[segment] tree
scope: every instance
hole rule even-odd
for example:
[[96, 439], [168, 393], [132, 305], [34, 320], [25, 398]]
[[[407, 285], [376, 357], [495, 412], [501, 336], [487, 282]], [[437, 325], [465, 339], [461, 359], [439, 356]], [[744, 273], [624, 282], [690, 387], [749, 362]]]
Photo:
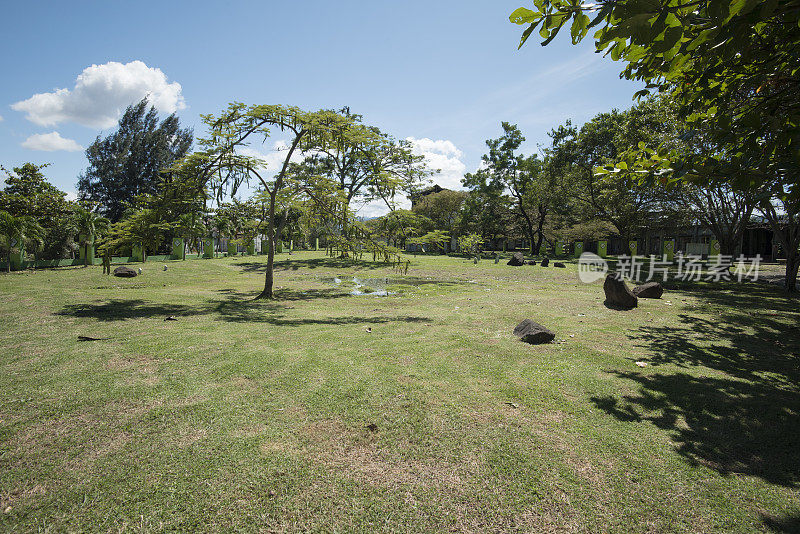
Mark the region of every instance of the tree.
[[468, 256], [472, 255], [477, 257], [480, 252], [480, 249], [484, 239], [478, 234], [472, 233], [458, 237], [459, 248], [462, 253]]
[[685, 184], [679, 189], [679, 198], [683, 206], [688, 206], [694, 217], [710, 230], [720, 244], [720, 253], [727, 255], [734, 255], [739, 247], [745, 230], [750, 220], [751, 215], [757, 203], [757, 198], [753, 191], [745, 190], [735, 190], [731, 184], [726, 182], [701, 185]]
[[111, 229], [111, 239], [108, 245], [113, 249], [142, 245], [142, 262], [146, 261], [148, 251], [156, 252], [163, 241], [165, 236], [165, 231], [169, 230], [171, 226], [170, 222], [161, 220], [158, 212], [148, 207], [136, 210], [129, 210], [121, 221], [114, 223]]
[[480, 169], [473, 173], [467, 173], [462, 180], [462, 184], [471, 191], [463, 204], [460, 228], [460, 233], [477, 233], [489, 239], [495, 239], [501, 237], [506, 237], [510, 234], [512, 225], [511, 199], [503, 194], [503, 187], [491, 175], [486, 169]]
[[148, 101], [146, 97], [137, 104], [128, 107], [120, 120], [117, 131], [102, 139], [98, 136], [85, 152], [90, 165], [79, 178], [78, 186], [80, 198], [98, 204], [100, 213], [115, 223], [120, 220], [133, 199], [141, 195], [155, 195], [158, 191], [162, 172], [186, 155], [192, 145], [193, 133], [191, 129], [181, 129], [178, 117], [173, 114], [159, 122], [158, 113], [154, 107], [148, 108]]
[[40, 233], [41, 228], [31, 216], [22, 216], [16, 217], [5, 211], [0, 211], [0, 239], [2, 239], [2, 246], [6, 252], [7, 272], [11, 271], [11, 259], [13, 250], [16, 246], [21, 249], [24, 245], [25, 236], [29, 233], [33, 235]]
[[48, 165], [38, 165], [26, 163], [9, 171], [1, 167], [6, 176], [6, 186], [0, 193], [0, 210], [4, 210], [16, 217], [29, 216], [34, 218], [44, 231], [37, 236], [41, 239], [41, 248], [37, 253], [49, 258], [61, 258], [73, 243], [69, 221], [75, 205], [65, 199], [66, 194], [49, 183], [42, 172]]
[[89, 255], [89, 247], [93, 245], [94, 239], [98, 238], [110, 230], [110, 221], [96, 213], [83, 207], [78, 207], [73, 214], [73, 227], [75, 232], [77, 232], [80, 246], [84, 248], [84, 267], [88, 267]]
[[597, 173], [598, 168], [618, 161], [619, 155], [632, 146], [649, 143], [656, 143], [677, 138], [674, 127], [660, 102], [646, 101], [626, 111], [615, 110], [598, 114], [579, 129], [568, 122], [551, 131], [552, 147], [549, 152], [554, 172], [568, 178], [572, 186], [571, 195], [583, 204], [585, 219], [597, 218], [612, 223], [620, 235], [626, 240], [634, 236], [640, 229], [660, 223], [669, 223], [669, 216], [676, 214], [673, 209], [676, 192], [666, 187], [654, 187], [649, 184], [641, 183], [626, 173]]
[[[668, 94], [680, 104], [680, 115], [688, 124], [687, 136], [700, 135], [713, 141], [719, 149], [712, 151], [679, 151], [671, 147], [639, 145], [616, 169], [635, 173], [639, 181], [689, 180], [697, 183], [730, 182], [734, 187], [767, 190], [774, 196], [761, 207], [769, 213], [775, 204], [792, 203], [800, 196], [800, 80], [795, 74], [800, 67], [797, 44], [800, 40], [800, 0], [759, 2], [754, 0], [609, 0], [582, 4], [567, 0], [535, 1], [536, 9], [518, 8], [511, 16], [511, 22], [528, 26], [522, 36], [520, 47], [538, 26], [547, 45], [564, 26], [570, 26], [573, 44], [584, 39], [590, 29], [600, 28], [593, 33], [598, 51], [605, 49], [612, 59], [626, 62], [622, 76], [648, 83], [636, 96], [642, 96], [653, 90]], [[796, 270], [787, 262], [785, 286], [792, 292], [796, 286]], [[787, 215], [784, 225], [794, 226], [794, 219]]]
[[445, 246], [450, 240], [450, 236], [445, 232], [441, 230], [433, 230], [419, 237], [415, 237], [408, 240], [408, 242], [414, 244], [429, 245], [439, 250], [443, 255], [446, 251]]
[[412, 208], [413, 212], [426, 218], [430, 221], [430, 226], [426, 230], [438, 229], [454, 235], [459, 224], [459, 220], [461, 215], [461, 209], [468, 195], [465, 191], [455, 191], [444, 189], [444, 190], [425, 195], [419, 198]]

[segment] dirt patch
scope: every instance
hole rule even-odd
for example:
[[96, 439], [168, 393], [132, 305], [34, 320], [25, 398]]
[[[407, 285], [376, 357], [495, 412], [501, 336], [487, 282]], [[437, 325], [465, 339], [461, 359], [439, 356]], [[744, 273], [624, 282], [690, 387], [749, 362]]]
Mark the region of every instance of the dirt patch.
[[47, 493], [46, 487], [40, 484], [35, 485], [22, 489], [13, 489], [9, 491], [0, 491], [0, 514], [10, 512], [9, 508], [26, 505]]
[[301, 432], [302, 451], [303, 455], [350, 478], [375, 486], [408, 486], [424, 488], [457, 488], [465, 486], [468, 482], [465, 475], [455, 465], [445, 461], [429, 460], [407, 460], [399, 458], [380, 446], [374, 432], [364, 428], [363, 430], [347, 428], [340, 420], [323, 420], [308, 424]]

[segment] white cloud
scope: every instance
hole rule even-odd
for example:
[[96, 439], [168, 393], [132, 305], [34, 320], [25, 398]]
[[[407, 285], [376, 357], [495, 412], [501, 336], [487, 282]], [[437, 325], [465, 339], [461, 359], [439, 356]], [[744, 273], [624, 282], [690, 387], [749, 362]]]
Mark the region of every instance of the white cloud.
[[67, 201], [77, 201], [78, 197], [77, 193], [73, 191], [66, 191], [66, 195], [65, 197]]
[[71, 152], [83, 150], [83, 147], [72, 139], [64, 138], [57, 132], [54, 131], [46, 134], [36, 134], [32, 135], [22, 142], [21, 146], [28, 149], [42, 151], [67, 151]]
[[461, 182], [467, 167], [461, 160], [463, 153], [450, 140], [434, 140], [427, 138], [416, 139], [412, 137], [406, 138], [412, 144], [412, 150], [415, 154], [424, 156], [428, 167], [440, 171], [432, 177], [433, 182], [444, 188], [458, 190], [463, 188]]
[[4, 119], [1, 115], [0, 118], [0, 122], [3, 122]]
[[148, 96], [151, 105], [163, 113], [171, 113], [186, 107], [180, 84], [176, 82], [168, 83], [166, 75], [159, 68], [152, 68], [137, 60], [125, 64], [113, 62], [88, 67], [77, 77], [74, 89], [59, 88], [52, 92], [36, 94], [11, 106], [16, 111], [25, 112], [28, 120], [42, 126], [52, 126], [65, 122], [73, 122], [93, 128], [108, 128], [115, 124], [126, 107]]

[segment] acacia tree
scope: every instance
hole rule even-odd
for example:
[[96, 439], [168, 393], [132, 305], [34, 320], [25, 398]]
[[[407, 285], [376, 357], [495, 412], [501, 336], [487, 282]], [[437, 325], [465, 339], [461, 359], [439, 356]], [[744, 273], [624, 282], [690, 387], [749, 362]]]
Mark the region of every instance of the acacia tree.
[[[202, 117], [209, 130], [208, 137], [199, 141], [203, 149], [186, 157], [174, 170], [203, 184], [207, 183], [219, 198], [227, 193], [235, 194], [239, 187], [253, 179], [257, 180], [269, 197], [267, 224], [268, 253], [264, 288], [258, 298], [274, 298], [273, 285], [276, 229], [275, 218], [278, 196], [284, 191], [289, 164], [294, 155], [327, 149], [340, 143], [347, 143], [351, 135], [358, 136], [363, 132], [352, 118], [330, 110], [307, 112], [295, 107], [276, 105], [257, 105], [249, 106], [239, 103], [234, 103], [218, 116], [206, 115]], [[237, 153], [252, 140], [268, 138], [276, 129], [290, 137], [282, 164], [271, 180], [266, 174], [266, 163], [262, 160]]]

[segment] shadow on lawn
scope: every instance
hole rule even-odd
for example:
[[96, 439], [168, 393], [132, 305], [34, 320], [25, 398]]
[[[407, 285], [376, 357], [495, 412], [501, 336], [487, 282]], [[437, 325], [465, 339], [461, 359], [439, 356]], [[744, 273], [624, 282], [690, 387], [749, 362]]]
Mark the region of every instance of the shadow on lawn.
[[229, 296], [223, 299], [210, 301], [207, 305], [194, 307], [181, 305], [157, 304], [138, 299], [113, 299], [108, 301], [83, 304], [75, 304], [64, 306], [56, 315], [91, 318], [101, 321], [122, 321], [130, 319], [151, 318], [164, 318], [168, 316], [184, 317], [206, 315], [218, 320], [229, 322], [269, 324], [278, 326], [377, 324], [396, 322], [419, 323], [432, 321], [429, 317], [407, 316], [376, 316], [370, 317], [349, 315], [336, 317], [310, 318], [302, 317], [287, 317], [286, 303], [306, 300], [342, 298], [350, 296], [334, 289], [310, 290], [301, 292], [283, 289], [276, 292], [277, 300], [273, 301], [252, 299], [258, 294], [241, 294], [229, 289], [219, 291]]
[[162, 304], [153, 303], [140, 299], [113, 299], [108, 301], [91, 303], [67, 305], [55, 315], [95, 318], [100, 321], [118, 321], [132, 319], [157, 317], [198, 315], [204, 313], [200, 309], [184, 305]]
[[[704, 317], [687, 314], [680, 315], [681, 327], [643, 326], [629, 337], [650, 352], [649, 362], [655, 372], [609, 371], [617, 376], [638, 383], [638, 393], [617, 398], [612, 396], [591, 399], [596, 406], [622, 421], [650, 423], [668, 432], [677, 445], [677, 450], [691, 462], [704, 465], [726, 475], [737, 473], [759, 477], [774, 484], [797, 488], [800, 483], [800, 331], [796, 326], [800, 317], [798, 301], [766, 286], [751, 286], [733, 291], [719, 287], [696, 286], [691, 289], [677, 287], [670, 296], [674, 300], [684, 292], [700, 299], [705, 304]], [[720, 372], [707, 376], [698, 376], [690, 370], [695, 367], [705, 367]], [[678, 366], [686, 370], [664, 373], [657, 372], [658, 366], [666, 364]]]
[[[323, 258], [301, 259], [294, 259], [288, 258], [275, 261], [274, 267], [274, 271], [295, 271], [302, 268], [307, 269], [323, 268], [340, 269], [352, 268], [373, 270], [391, 267], [390, 263], [376, 262], [346, 258], [335, 258], [325, 257]], [[266, 268], [266, 259], [262, 262], [246, 262], [234, 264], [246, 272], [256, 272], [263, 273]]]

